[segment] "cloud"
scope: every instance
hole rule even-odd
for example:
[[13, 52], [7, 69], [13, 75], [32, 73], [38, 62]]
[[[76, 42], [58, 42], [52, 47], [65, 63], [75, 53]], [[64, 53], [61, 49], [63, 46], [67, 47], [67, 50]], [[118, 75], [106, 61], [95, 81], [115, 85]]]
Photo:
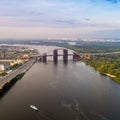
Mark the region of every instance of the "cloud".
[[117, 29], [113, 28], [110, 30], [109, 28], [105, 27], [99, 27], [93, 26], [95, 27], [89, 27], [91, 26], [85, 27], [83, 26], [75, 28], [73, 27], [69, 28], [71, 27], [64, 27], [60, 28], [56, 27], [56, 28], [52, 26], [47, 27], [43, 26], [35, 26], [27, 27], [29, 26], [19, 27], [15, 27], [9, 26], [11, 27], [0, 27], [0, 38], [9, 39], [36, 39], [52, 37], [80, 37], [78, 36], [83, 37], [92, 37], [90, 36], [99, 38], [102, 37], [106, 37], [111, 36], [109, 37], [113, 37], [117, 36], [116, 37], [120, 36], [119, 31], [120, 33], [120, 29]]
[[97, 38], [111, 38], [115, 39], [116, 38], [120, 38], [120, 34], [118, 33], [120, 33], [120, 29], [115, 29], [111, 30], [107, 29], [109, 30], [103, 30], [95, 31], [91, 33], [91, 36], [93, 36]]
[[35, 11], [31, 11], [29, 12], [31, 16], [32, 15], [39, 16], [44, 15], [44, 13]]
[[[112, 30], [119, 29], [120, 27], [120, 21], [119, 23], [120, 18], [119, 13], [120, 9], [118, 5], [112, 3], [117, 3], [120, 1], [118, 0], [68, 0], [0, 0], [0, 27], [4, 28], [4, 34], [6, 30], [6, 36], [13, 36], [13, 34], [7, 31], [11, 30], [16, 32], [14, 33], [20, 37], [21, 37], [23, 33], [23, 36], [27, 37], [28, 33], [34, 36], [40, 36], [38, 37], [45, 35], [46, 37], [49, 36], [71, 36], [78, 36], [83, 34], [86, 35], [92, 32], [94, 32], [104, 30]], [[112, 32], [107, 32], [112, 35]], [[26, 31], [24, 30], [28, 31], [30, 32], [24, 32]], [[39, 30], [41, 34], [37, 34], [39, 33]], [[1, 34], [0, 38], [3, 35]]]
[[84, 18], [83, 20], [87, 21], [91, 21], [91, 19], [89, 18]]
[[96, 3], [102, 1], [100, 2], [104, 2], [103, 3], [107, 1], [107, 2], [114, 3], [115, 3], [115, 4], [120, 2], [120, 0], [91, 0], [92, 3]]
[[56, 20], [57, 23], [61, 23], [64, 24], [62, 23], [71, 24], [69, 25], [74, 24], [75, 24], [75, 21], [73, 20]]
[[119, 0], [105, 0], [112, 3], [116, 3], [120, 2]]

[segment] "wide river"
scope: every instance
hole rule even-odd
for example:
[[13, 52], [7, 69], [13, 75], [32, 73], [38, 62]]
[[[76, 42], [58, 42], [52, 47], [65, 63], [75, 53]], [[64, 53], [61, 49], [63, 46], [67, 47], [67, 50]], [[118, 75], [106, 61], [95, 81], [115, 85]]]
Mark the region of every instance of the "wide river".
[[[5, 95], [0, 98], [0, 120], [120, 120], [120, 85], [117, 84], [109, 78], [101, 75], [92, 68], [90, 66], [86, 66], [83, 62], [78, 62], [74, 63], [70, 60], [66, 65], [60, 60], [56, 65], [50, 60], [47, 64], [38, 62], [32, 66], [30, 70], [25, 74], [23, 78], [16, 83]], [[30, 105], [35, 105], [40, 110], [37, 112], [30, 108]]]

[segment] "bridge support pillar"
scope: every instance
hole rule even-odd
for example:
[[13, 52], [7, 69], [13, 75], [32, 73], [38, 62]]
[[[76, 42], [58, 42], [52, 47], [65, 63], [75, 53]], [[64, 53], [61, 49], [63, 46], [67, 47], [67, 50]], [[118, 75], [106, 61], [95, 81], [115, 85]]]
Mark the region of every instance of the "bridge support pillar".
[[73, 61], [75, 61], [76, 55], [76, 53], [73, 53]]
[[73, 54], [73, 61], [79, 61], [80, 60], [80, 56], [78, 54], [74, 53]]
[[37, 59], [39, 60], [37, 61], [41, 62], [42, 61], [41, 57]]
[[47, 62], [47, 54], [44, 54], [42, 57], [42, 61], [45, 62]]
[[68, 50], [64, 49], [63, 52], [63, 62], [67, 62], [68, 60]]
[[53, 53], [53, 59], [54, 63], [57, 63], [58, 59], [58, 50], [54, 50]]

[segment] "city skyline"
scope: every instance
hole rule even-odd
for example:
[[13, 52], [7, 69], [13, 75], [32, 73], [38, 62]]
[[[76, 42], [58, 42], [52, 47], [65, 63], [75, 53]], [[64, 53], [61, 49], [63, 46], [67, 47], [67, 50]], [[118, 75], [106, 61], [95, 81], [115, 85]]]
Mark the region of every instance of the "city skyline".
[[119, 14], [120, 8], [120, 0], [74, 0], [33, 0], [20, 0], [1, 0], [0, 3], [0, 39], [31, 39], [52, 38], [79, 38], [83, 37], [100, 38], [120, 38], [120, 33], [119, 35], [120, 29], [120, 18]]

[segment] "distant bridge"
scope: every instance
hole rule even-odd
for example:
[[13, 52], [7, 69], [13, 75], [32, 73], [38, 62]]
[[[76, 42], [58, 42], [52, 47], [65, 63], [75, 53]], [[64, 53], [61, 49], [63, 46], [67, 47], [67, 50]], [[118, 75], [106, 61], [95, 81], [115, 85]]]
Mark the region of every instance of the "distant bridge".
[[[70, 49], [64, 48], [57, 48], [52, 50], [51, 50], [44, 53], [40, 55], [35, 55], [34, 57], [38, 58], [39, 60], [40, 61], [47, 62], [47, 58], [52, 56], [53, 57], [53, 61], [56, 62], [58, 61], [58, 56], [63, 56], [63, 61], [66, 62], [68, 61], [68, 56], [72, 56], [73, 57], [73, 61], [77, 61], [81, 59], [86, 53], [81, 53], [79, 54], [75, 51]], [[120, 54], [120, 52], [107, 52], [105, 53], [88, 53], [89, 56], [96, 56], [105, 55]], [[58, 51], [63, 51], [63, 53], [58, 53]], [[69, 50], [71, 53], [68, 53]], [[53, 52], [52, 53], [52, 54], [49, 53]]]
[[[80, 55], [75, 51], [70, 49], [64, 48], [57, 48], [53, 50], [51, 50], [49, 51], [39, 56], [38, 56], [40, 61], [47, 62], [47, 57], [53, 56], [51, 57], [53, 57], [53, 61], [56, 62], [58, 61], [58, 56], [63, 56], [63, 61], [66, 62], [68, 61], [68, 56], [72, 56], [73, 57], [73, 61], [76, 61], [80, 59]], [[62, 53], [58, 53], [58, 51], [62, 51]], [[68, 51], [70, 52], [72, 53], [68, 53]], [[49, 53], [53, 52], [52, 53], [52, 54]]]

